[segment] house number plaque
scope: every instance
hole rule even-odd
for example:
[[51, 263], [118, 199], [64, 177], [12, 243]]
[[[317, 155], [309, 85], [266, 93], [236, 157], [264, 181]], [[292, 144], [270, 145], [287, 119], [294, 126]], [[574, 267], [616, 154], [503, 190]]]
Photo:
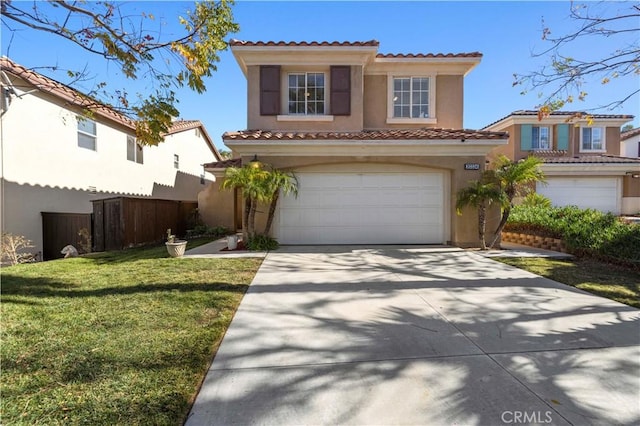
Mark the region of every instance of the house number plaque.
[[464, 170], [480, 170], [480, 164], [478, 163], [465, 163], [464, 166]]

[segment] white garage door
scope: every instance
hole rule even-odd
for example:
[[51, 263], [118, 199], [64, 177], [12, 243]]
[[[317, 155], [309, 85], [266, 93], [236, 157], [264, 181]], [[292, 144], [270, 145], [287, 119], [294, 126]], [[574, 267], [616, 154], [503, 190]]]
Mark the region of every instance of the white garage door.
[[551, 199], [554, 206], [564, 206], [573, 205], [583, 208], [590, 208], [606, 212], [611, 212], [615, 214], [619, 214], [620, 210], [619, 200], [621, 200], [620, 183], [618, 178], [564, 178], [555, 177], [551, 178], [547, 178], [547, 185], [537, 183], [537, 192]]
[[442, 173], [317, 173], [296, 173], [299, 185], [299, 193], [297, 199], [291, 196], [283, 198], [280, 203], [278, 225], [278, 240], [283, 244], [437, 244], [445, 243], [444, 215], [444, 177]]

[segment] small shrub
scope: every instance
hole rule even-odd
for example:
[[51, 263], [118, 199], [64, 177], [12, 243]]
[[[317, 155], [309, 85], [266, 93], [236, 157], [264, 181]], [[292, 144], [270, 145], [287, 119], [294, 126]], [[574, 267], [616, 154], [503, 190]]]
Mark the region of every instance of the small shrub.
[[563, 239], [572, 253], [581, 256], [590, 256], [606, 260], [627, 263], [640, 267], [640, 225], [623, 223], [616, 215], [591, 209], [581, 209], [575, 206], [561, 207], [550, 207], [520, 205], [513, 208], [505, 230], [512, 232], [519, 232]]
[[522, 205], [529, 207], [534, 207], [538, 206], [540, 207], [549, 208], [553, 206], [550, 199], [538, 193], [533, 192], [528, 194], [522, 201]]
[[21, 235], [16, 235], [4, 232], [2, 236], [0, 251], [0, 257], [1, 261], [8, 261], [11, 265], [15, 265], [19, 263], [25, 263], [33, 261], [35, 260], [33, 253], [24, 252], [25, 249], [34, 247], [32, 241]]
[[232, 233], [229, 229], [223, 226], [211, 227], [207, 225], [202, 224], [194, 227], [186, 232], [186, 237], [189, 238], [205, 237], [218, 238], [228, 235]]
[[279, 243], [271, 237], [266, 235], [255, 235], [254, 237], [249, 239], [248, 244], [248, 249], [254, 251], [268, 251], [277, 249], [279, 247]]

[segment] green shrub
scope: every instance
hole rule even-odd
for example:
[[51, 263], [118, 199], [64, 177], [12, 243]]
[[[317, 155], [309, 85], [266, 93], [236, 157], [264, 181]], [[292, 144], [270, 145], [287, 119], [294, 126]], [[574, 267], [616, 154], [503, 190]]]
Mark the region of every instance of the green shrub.
[[543, 207], [548, 208], [553, 206], [550, 199], [538, 193], [533, 192], [526, 195], [522, 201], [522, 205], [529, 207]]
[[563, 239], [574, 254], [598, 257], [607, 260], [613, 260], [631, 263], [640, 267], [640, 225], [623, 223], [619, 218], [610, 213], [604, 213], [591, 209], [580, 209], [574, 206], [564, 207], [551, 207], [520, 205], [513, 208], [508, 222], [505, 231], [526, 233]]
[[268, 251], [277, 249], [279, 247], [279, 243], [271, 237], [266, 235], [255, 235], [254, 237], [249, 239], [248, 245], [248, 249], [254, 251]]
[[201, 225], [197, 225], [192, 229], [188, 230], [186, 237], [189, 238], [207, 237], [218, 238], [231, 234], [228, 228], [222, 226], [212, 227], [202, 224]]

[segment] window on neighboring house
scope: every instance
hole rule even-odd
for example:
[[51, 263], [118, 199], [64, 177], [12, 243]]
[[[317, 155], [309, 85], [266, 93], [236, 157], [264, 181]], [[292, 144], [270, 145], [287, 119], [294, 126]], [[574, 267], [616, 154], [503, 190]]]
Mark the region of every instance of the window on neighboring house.
[[393, 80], [393, 118], [429, 118], [429, 94], [430, 78], [426, 77], [395, 77]]
[[582, 127], [581, 130], [581, 140], [580, 151], [605, 151], [605, 136], [604, 129], [600, 127]]
[[174, 155], [174, 167], [175, 169], [179, 169], [179, 155], [175, 154]]
[[549, 127], [537, 126], [532, 126], [532, 150], [550, 150], [550, 131]]
[[288, 98], [288, 108], [289, 114], [314, 115], [325, 115], [325, 73], [289, 73], [288, 78], [289, 91]]
[[135, 162], [143, 165], [143, 149], [142, 145], [138, 144], [133, 136], [127, 135], [127, 160]]
[[96, 151], [97, 133], [96, 126], [96, 122], [92, 120], [88, 119], [84, 117], [77, 117], [77, 121], [78, 125], [77, 129], [78, 135], [78, 146], [84, 148]]

